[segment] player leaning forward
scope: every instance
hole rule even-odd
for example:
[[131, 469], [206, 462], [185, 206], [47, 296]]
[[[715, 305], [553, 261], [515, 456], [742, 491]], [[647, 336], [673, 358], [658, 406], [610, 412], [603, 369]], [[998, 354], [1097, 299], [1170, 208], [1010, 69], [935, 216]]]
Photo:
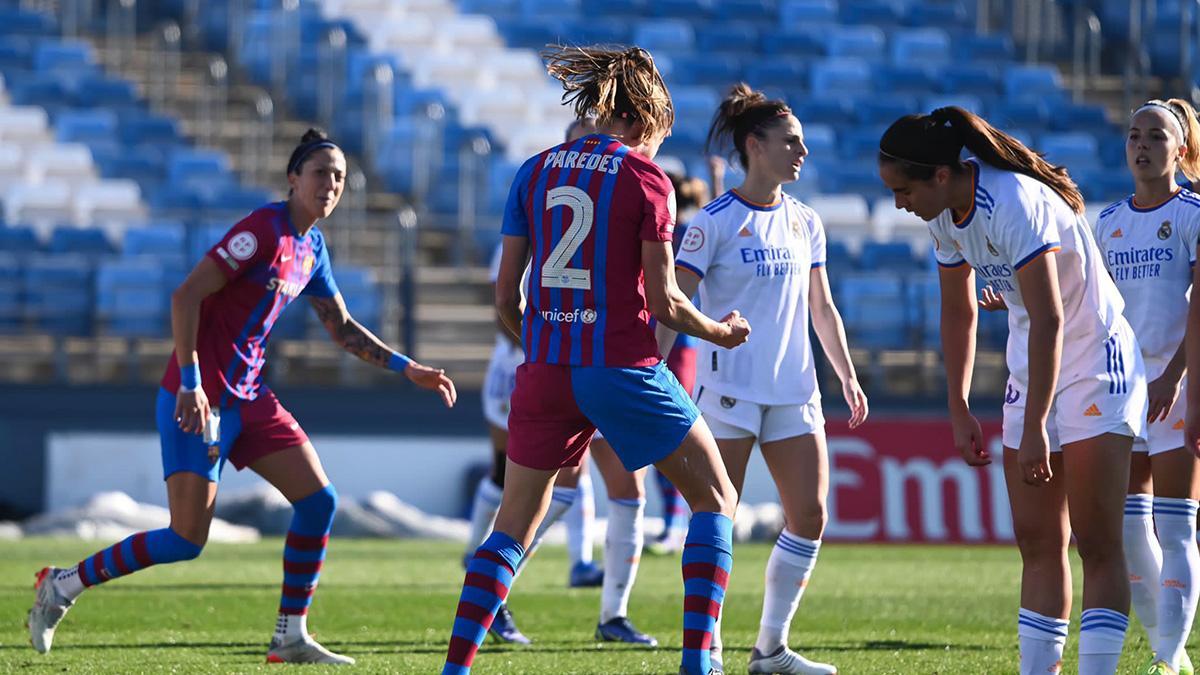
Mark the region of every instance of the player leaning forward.
[[[345, 184], [346, 160], [341, 149], [321, 133], [310, 129], [292, 155], [287, 168], [289, 200], [262, 206], [232, 227], [191, 272], [172, 296], [172, 329], [175, 347], [158, 392], [156, 415], [171, 518], [169, 527], [138, 533], [65, 569], [47, 567], [38, 574], [35, 603], [28, 618], [31, 641], [38, 652], [48, 652], [58, 624], [83, 590], [153, 565], [196, 559], [207, 540], [221, 472], [227, 458], [238, 470], [249, 467], [278, 489], [294, 508], [283, 553], [284, 575], [276, 630], [268, 652], [268, 661], [352, 664], [354, 659], [327, 651], [307, 634], [306, 619], [323, 563], [338, 496], [305, 432], [261, 379], [270, 329], [282, 311], [301, 294], [307, 296], [336, 344], [370, 364], [401, 372], [419, 386], [439, 392], [449, 407], [456, 398], [453, 383], [439, 370], [425, 367], [395, 352], [350, 316], [332, 275], [329, 255], [317, 221], [329, 216], [337, 206]], [[210, 411], [219, 411], [219, 436], [210, 448], [200, 434], [207, 425], [211, 433]]]
[[[975, 272], [1001, 293], [1010, 310], [1007, 362], [1010, 372], [1003, 415], [1003, 462], [1015, 533], [1023, 564], [1018, 630], [1021, 673], [1058, 672], [1067, 633], [1071, 587], [1066, 547], [1073, 532], [1083, 564], [1084, 584], [1078, 671], [1082, 675], [1111, 675], [1116, 670], [1127, 629], [1130, 593], [1122, 546], [1122, 518], [1132, 442], [1144, 429], [1147, 407], [1146, 381], [1139, 347], [1122, 313], [1123, 301], [1107, 272], [1083, 212], [1083, 199], [1064, 168], [1050, 165], [1018, 141], [965, 109], [950, 107], [896, 120], [880, 140], [879, 169], [882, 180], [894, 193], [897, 206], [927, 220], [935, 243], [942, 297], [942, 338], [954, 442], [968, 463], [977, 467], [991, 462], [979, 425], [968, 406], [976, 321]], [[959, 160], [964, 147], [975, 157]]]

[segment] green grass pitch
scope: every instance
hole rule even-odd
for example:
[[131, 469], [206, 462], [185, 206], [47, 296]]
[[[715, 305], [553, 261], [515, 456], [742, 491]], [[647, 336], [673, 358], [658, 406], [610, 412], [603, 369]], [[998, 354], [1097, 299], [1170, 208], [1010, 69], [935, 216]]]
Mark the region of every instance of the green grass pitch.
[[[51, 654], [38, 656], [30, 646], [22, 623], [33, 596], [34, 573], [47, 562], [65, 566], [96, 550], [98, 542], [30, 539], [0, 543], [0, 672], [73, 673], [187, 672], [192, 673], [264, 672], [289, 667], [264, 664], [278, 601], [281, 541], [276, 539], [253, 545], [210, 545], [197, 561], [154, 568], [85, 593], [61, 625]], [[836, 664], [846, 673], [1016, 673], [1017, 667], [1015, 625], [1019, 561], [1015, 548], [991, 547], [830, 545], [822, 547], [821, 558], [792, 627], [792, 645], [810, 657]], [[374, 673], [436, 673], [440, 669], [462, 578], [459, 545], [416, 541], [340, 540], [334, 538], [310, 619], [310, 628], [325, 645], [358, 658], [358, 671]], [[594, 642], [593, 633], [598, 613], [599, 589], [567, 590], [565, 550], [547, 546], [529, 566], [509, 599], [520, 626], [536, 643], [523, 649], [486, 643], [472, 671], [482, 674], [595, 673], [677, 673], [682, 589], [678, 558], [643, 558], [630, 613], [638, 627], [658, 637], [663, 646], [654, 651]], [[757, 630], [768, 544], [738, 545], [724, 619], [727, 673], [743, 672]], [[1119, 672], [1133, 673], [1150, 659], [1143, 631], [1134, 620]], [[1075, 672], [1080, 577], [1076, 567], [1076, 599], [1065, 672]]]

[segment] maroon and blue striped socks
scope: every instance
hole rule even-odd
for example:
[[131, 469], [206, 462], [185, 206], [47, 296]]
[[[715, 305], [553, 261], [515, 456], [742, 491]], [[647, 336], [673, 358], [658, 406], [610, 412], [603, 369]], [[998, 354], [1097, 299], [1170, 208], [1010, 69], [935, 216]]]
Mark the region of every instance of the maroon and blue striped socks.
[[523, 547], [507, 534], [494, 531], [477, 550], [468, 565], [461, 596], [457, 609], [445, 665], [442, 671], [442, 675], [467, 675], [477, 651], [493, 621], [497, 611], [506, 598], [516, 570], [524, 554]]
[[685, 590], [683, 628], [682, 672], [692, 675], [707, 675], [712, 667], [710, 656], [714, 630], [719, 616], [732, 566], [732, 520], [720, 513], [699, 512], [692, 516], [682, 554], [682, 570]]

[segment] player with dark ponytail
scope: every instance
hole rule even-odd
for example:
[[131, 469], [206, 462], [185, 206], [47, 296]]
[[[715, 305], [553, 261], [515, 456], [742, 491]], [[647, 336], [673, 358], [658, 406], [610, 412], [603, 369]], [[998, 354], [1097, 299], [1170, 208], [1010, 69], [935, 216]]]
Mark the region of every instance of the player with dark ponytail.
[[975, 274], [979, 273], [1009, 308], [1008, 380], [1003, 417], [1003, 461], [1015, 534], [1023, 563], [1018, 629], [1021, 673], [1056, 672], [1066, 640], [1071, 599], [1068, 543], [1073, 533], [1083, 562], [1084, 588], [1078, 671], [1084, 675], [1109, 675], [1116, 670], [1128, 622], [1129, 584], [1122, 546], [1122, 521], [1132, 442], [1143, 433], [1147, 408], [1145, 375], [1138, 344], [1122, 312], [1124, 303], [1107, 271], [1083, 212], [1083, 199], [1068, 173], [969, 111], [952, 106], [899, 119], [883, 135], [878, 153], [881, 179], [894, 194], [896, 206], [928, 221], [936, 252], [942, 296], [941, 330], [954, 444], [969, 465], [982, 466], [993, 461], [968, 402], [974, 358], [976, 317]]

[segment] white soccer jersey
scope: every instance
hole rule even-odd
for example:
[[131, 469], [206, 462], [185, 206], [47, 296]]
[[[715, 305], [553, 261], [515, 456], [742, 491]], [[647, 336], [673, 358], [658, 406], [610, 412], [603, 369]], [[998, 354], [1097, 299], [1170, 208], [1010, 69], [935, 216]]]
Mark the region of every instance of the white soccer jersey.
[[1029, 316], [1023, 303], [1017, 271], [1047, 251], [1057, 251], [1058, 278], [1064, 314], [1063, 343], [1058, 392], [1080, 379], [1106, 375], [1094, 372], [1099, 350], [1124, 322], [1122, 298], [1105, 270], [1091, 230], [1084, 217], [1073, 212], [1066, 202], [1045, 184], [1022, 174], [999, 170], [972, 159], [976, 196], [971, 211], [957, 223], [949, 209], [929, 223], [939, 265], [950, 266], [969, 264], [995, 290], [1003, 296], [1008, 307], [1009, 336], [1005, 355], [1011, 376], [1022, 390], [1028, 387], [1028, 356]]
[[1149, 381], [1159, 377], [1183, 340], [1188, 309], [1188, 293], [1192, 279], [1191, 265], [1196, 261], [1197, 238], [1200, 233], [1200, 196], [1182, 188], [1166, 202], [1147, 208], [1136, 207], [1131, 196], [1102, 210], [1096, 225], [1096, 238], [1108, 270], [1125, 301], [1124, 315], [1131, 325], [1139, 342]]
[[811, 270], [825, 263], [825, 237], [821, 219], [812, 209], [786, 194], [774, 205], [753, 204], [731, 190], [704, 207], [690, 222], [680, 246], [677, 264], [701, 276], [700, 297], [704, 312], [717, 320], [736, 308], [747, 318], [753, 332], [749, 342], [730, 351], [701, 341], [697, 361], [697, 385], [712, 388], [724, 396], [767, 405], [803, 404], [820, 398], [809, 336], [809, 291]]

